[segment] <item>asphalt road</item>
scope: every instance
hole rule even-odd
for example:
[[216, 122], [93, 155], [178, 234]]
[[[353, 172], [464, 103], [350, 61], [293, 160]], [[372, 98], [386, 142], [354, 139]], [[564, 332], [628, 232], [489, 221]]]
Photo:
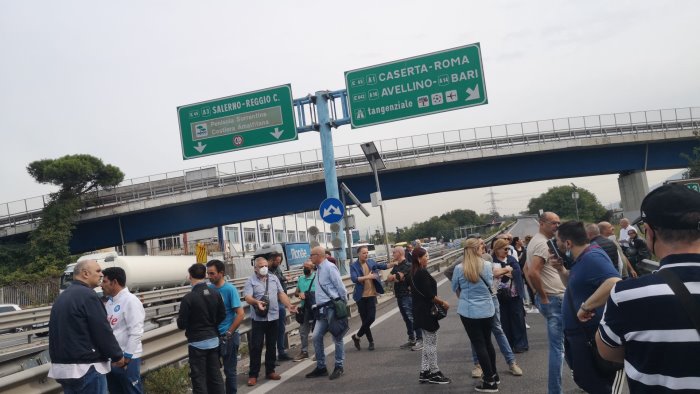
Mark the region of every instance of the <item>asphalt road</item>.
[[[304, 375], [315, 368], [315, 362], [310, 360], [298, 363], [284, 362], [276, 371], [282, 375], [281, 381], [260, 380], [257, 386], [251, 388], [246, 386], [248, 368], [239, 368], [238, 384], [240, 393], [297, 393], [302, 392], [373, 393], [472, 392], [472, 388], [479, 382], [471, 377], [472, 362], [469, 340], [456, 312], [457, 299], [446, 281], [439, 286], [440, 295], [446, 298], [452, 307], [447, 318], [441, 321], [438, 344], [438, 364], [445, 375], [453, 379], [450, 385], [418, 384], [421, 353], [399, 349], [399, 345], [407, 341], [405, 327], [394, 300], [379, 305], [377, 320], [373, 326], [376, 350], [371, 352], [366, 350], [356, 351], [349, 336], [360, 327], [359, 316], [354, 316], [351, 321], [351, 330], [345, 338], [345, 374], [337, 380], [331, 381], [326, 378], [306, 379]], [[528, 331], [530, 351], [517, 355], [517, 361], [525, 373], [520, 377], [512, 376], [494, 341], [497, 352], [497, 367], [501, 378], [500, 393], [545, 393], [547, 378], [547, 341], [544, 321], [540, 313], [528, 313], [527, 320], [531, 327]], [[571, 378], [570, 371], [565, 363], [563, 377], [564, 393], [581, 393]], [[332, 368], [333, 352], [328, 333], [325, 341], [328, 367]], [[290, 349], [290, 355], [297, 355], [298, 349]], [[444, 276], [440, 275], [436, 278], [439, 284]]]

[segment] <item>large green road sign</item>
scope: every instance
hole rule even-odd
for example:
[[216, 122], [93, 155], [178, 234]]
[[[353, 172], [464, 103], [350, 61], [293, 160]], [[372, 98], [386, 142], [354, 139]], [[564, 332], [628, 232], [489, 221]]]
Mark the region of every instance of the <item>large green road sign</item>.
[[350, 108], [351, 126], [356, 128], [456, 109], [486, 104], [487, 100], [479, 42], [461, 47], [345, 72], [345, 78]]
[[293, 108], [293, 100], [290, 84], [275, 87], [228, 97], [179, 107], [177, 109], [181, 135], [183, 158], [189, 159], [236, 150], [244, 149], [298, 139]]

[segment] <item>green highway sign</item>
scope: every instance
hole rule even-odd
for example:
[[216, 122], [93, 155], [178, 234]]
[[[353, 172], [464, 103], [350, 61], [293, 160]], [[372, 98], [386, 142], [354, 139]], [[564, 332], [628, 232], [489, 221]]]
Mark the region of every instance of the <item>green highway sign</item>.
[[480, 47], [479, 42], [456, 48], [345, 72], [345, 79], [350, 109], [351, 124], [353, 128], [362, 127], [478, 105], [487, 104], [487, 99]]
[[181, 137], [183, 159], [191, 159], [230, 151], [250, 148], [297, 139], [291, 84], [261, 90], [189, 105], [182, 106], [177, 108]]
[[692, 182], [694, 183], [687, 183], [686, 186], [687, 187], [692, 190], [699, 192], [700, 192], [700, 184], [698, 183]]

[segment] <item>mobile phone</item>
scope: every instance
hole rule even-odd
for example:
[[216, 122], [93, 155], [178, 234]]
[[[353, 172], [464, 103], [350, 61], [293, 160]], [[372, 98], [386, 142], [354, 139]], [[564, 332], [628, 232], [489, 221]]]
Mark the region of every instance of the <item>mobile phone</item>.
[[558, 249], [558, 248], [554, 239], [549, 239], [548, 238], [547, 243], [550, 253], [554, 255], [558, 258], [563, 260], [563, 257]]

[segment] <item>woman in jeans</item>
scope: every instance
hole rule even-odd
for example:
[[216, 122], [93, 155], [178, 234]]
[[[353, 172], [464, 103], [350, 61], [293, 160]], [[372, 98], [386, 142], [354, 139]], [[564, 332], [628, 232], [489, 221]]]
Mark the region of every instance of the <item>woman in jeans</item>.
[[495, 365], [495, 352], [491, 339], [492, 322], [495, 311], [490, 288], [493, 280], [493, 274], [491, 268], [480, 258], [484, 250], [483, 244], [477, 239], [471, 238], [466, 241], [463, 263], [455, 268], [452, 280], [452, 289], [459, 296], [458, 313], [470, 340], [472, 348], [476, 351], [479, 363], [483, 371], [483, 380], [474, 390], [481, 392], [497, 392], [500, 381]]
[[410, 275], [410, 281], [414, 322], [415, 326], [423, 330], [423, 345], [421, 361], [421, 368], [419, 378], [419, 383], [448, 384], [452, 381], [443, 375], [437, 364], [437, 344], [439, 324], [437, 318], [431, 315], [430, 311], [433, 304], [441, 305], [445, 309], [449, 309], [449, 304], [437, 296], [437, 283], [426, 269], [429, 257], [425, 249], [418, 247], [412, 251], [412, 263]]

